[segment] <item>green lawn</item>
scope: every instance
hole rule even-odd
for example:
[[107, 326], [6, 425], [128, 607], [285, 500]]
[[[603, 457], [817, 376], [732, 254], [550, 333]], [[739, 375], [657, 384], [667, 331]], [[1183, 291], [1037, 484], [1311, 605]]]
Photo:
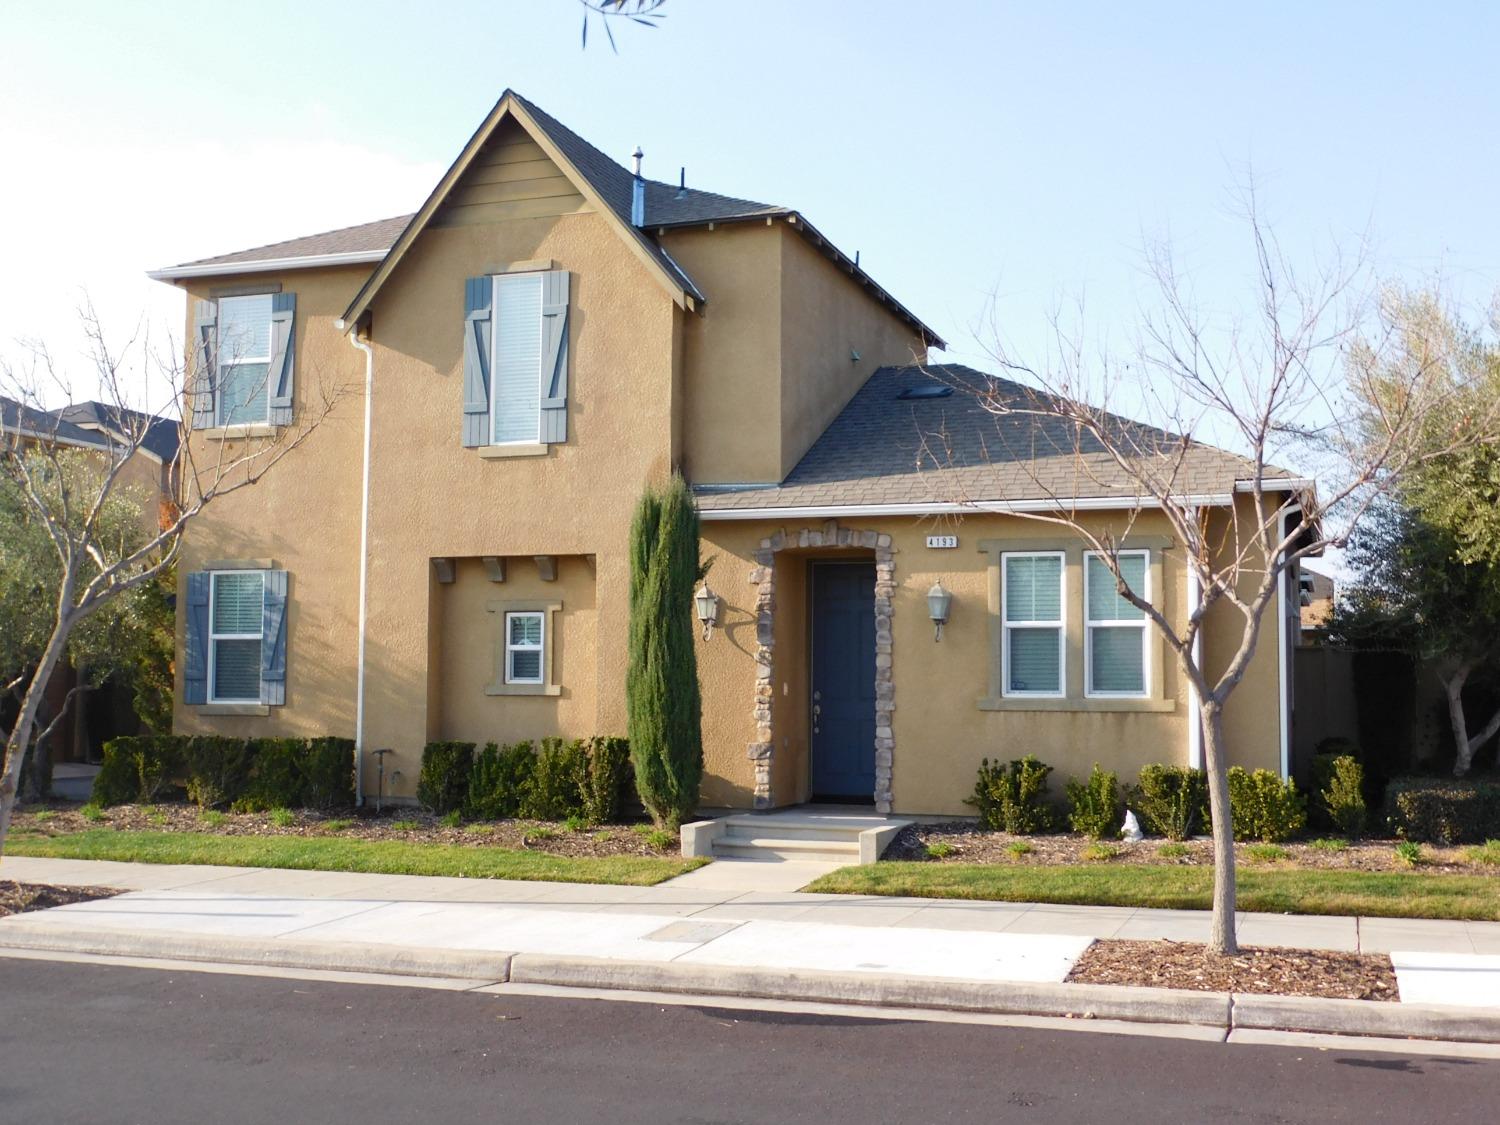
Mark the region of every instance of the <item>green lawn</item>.
[[[1065, 904], [1198, 909], [1210, 908], [1212, 868], [1134, 865], [992, 865], [894, 861], [836, 870], [804, 888], [811, 892], [865, 894]], [[1500, 920], [1500, 880], [1492, 876], [1327, 870], [1241, 869], [1238, 873], [1238, 908], [1258, 912], [1481, 920]]]
[[7, 855], [170, 864], [201, 864], [357, 872], [649, 886], [701, 866], [707, 860], [640, 856], [572, 857], [486, 846], [464, 846], [290, 836], [248, 837], [202, 833], [125, 831], [94, 829], [64, 836], [48, 837], [27, 833], [14, 833], [6, 843]]

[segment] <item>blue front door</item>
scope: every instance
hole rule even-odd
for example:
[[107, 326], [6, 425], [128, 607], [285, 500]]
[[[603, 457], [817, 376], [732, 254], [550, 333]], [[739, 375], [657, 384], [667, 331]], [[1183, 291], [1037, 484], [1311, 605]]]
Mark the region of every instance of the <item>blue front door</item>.
[[811, 693], [810, 790], [815, 800], [872, 802], [875, 782], [875, 672], [874, 567], [872, 563], [811, 563]]

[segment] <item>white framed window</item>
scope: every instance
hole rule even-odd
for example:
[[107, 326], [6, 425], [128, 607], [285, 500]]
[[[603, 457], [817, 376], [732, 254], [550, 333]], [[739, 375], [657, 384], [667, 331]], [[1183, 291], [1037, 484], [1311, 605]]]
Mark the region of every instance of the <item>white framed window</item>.
[[271, 293], [223, 298], [218, 301], [216, 423], [221, 426], [266, 423], [270, 416], [269, 378], [272, 346], [271, 322], [273, 299]]
[[259, 703], [261, 699], [261, 682], [265, 589], [265, 573], [257, 570], [212, 571], [210, 577], [208, 666], [208, 702], [213, 703]]
[[540, 442], [543, 354], [542, 325], [543, 303], [543, 273], [520, 273], [499, 275], [493, 277], [494, 329], [492, 337], [491, 438], [494, 445], [534, 444]]
[[1060, 698], [1065, 695], [1065, 552], [1004, 552], [1001, 557], [1002, 592], [1002, 675], [1003, 695]]
[[[1149, 625], [1144, 612], [1118, 593], [1116, 579], [1102, 555], [1093, 552], [1085, 553], [1085, 694], [1090, 697], [1145, 697], [1150, 692]], [[1149, 551], [1127, 550], [1118, 552], [1119, 571], [1132, 592], [1149, 603], [1151, 597]]]
[[545, 630], [544, 613], [540, 611], [513, 611], [506, 613], [505, 680], [507, 684], [541, 684], [545, 683], [544, 642]]

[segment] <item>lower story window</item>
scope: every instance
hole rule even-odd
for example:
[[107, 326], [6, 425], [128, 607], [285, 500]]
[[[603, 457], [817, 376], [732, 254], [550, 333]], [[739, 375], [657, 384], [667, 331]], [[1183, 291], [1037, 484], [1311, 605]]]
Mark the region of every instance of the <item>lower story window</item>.
[[506, 682], [512, 684], [540, 684], [544, 683], [543, 666], [544, 622], [542, 612], [516, 611], [506, 613]]
[[1002, 598], [1004, 694], [1008, 696], [1037, 696], [1060, 697], [1064, 694], [1064, 555], [1060, 552], [1019, 552], [1003, 554]]
[[214, 572], [211, 577], [209, 647], [209, 701], [215, 703], [260, 702], [261, 682], [265, 577], [261, 571]]
[[[1090, 553], [1085, 557], [1086, 690], [1090, 697], [1121, 697], [1144, 696], [1148, 693], [1148, 624], [1144, 612], [1119, 594], [1116, 577], [1106, 561], [1097, 554]], [[1143, 600], [1150, 600], [1148, 552], [1142, 551], [1119, 551], [1117, 557], [1120, 575], [1133, 594]]]

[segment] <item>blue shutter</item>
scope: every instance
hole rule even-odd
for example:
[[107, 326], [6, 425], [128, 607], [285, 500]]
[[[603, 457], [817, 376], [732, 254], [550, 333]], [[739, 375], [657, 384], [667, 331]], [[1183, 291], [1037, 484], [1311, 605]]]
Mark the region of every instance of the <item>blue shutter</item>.
[[208, 612], [211, 575], [207, 572], [193, 572], [186, 575], [186, 615], [184, 625], [184, 676], [183, 703], [190, 705], [207, 704], [207, 688]]
[[272, 308], [270, 328], [270, 362], [267, 378], [267, 392], [269, 396], [269, 421], [275, 426], [291, 426], [293, 419], [294, 364], [295, 340], [295, 293], [277, 293], [272, 296]]
[[191, 417], [193, 429], [209, 428], [215, 424], [215, 388], [216, 302], [212, 300], [199, 300], [195, 302], [194, 325], [194, 339], [192, 345]]
[[288, 572], [281, 570], [265, 571], [262, 624], [261, 673], [261, 703], [276, 707], [285, 704], [286, 672], [286, 627], [288, 588]]
[[476, 447], [490, 444], [490, 358], [493, 285], [491, 277], [484, 276], [466, 280], [463, 356], [463, 446]]
[[564, 270], [546, 272], [543, 276], [541, 339], [542, 372], [540, 437], [543, 443], [561, 443], [567, 440], [569, 273]]

